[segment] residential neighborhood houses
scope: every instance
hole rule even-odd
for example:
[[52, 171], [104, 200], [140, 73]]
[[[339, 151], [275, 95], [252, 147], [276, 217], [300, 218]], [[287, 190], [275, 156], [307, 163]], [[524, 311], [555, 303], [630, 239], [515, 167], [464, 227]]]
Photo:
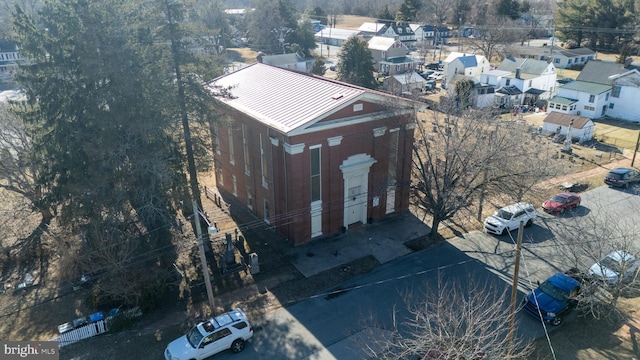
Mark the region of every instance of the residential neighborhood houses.
[[[330, 60], [322, 70], [333, 70], [324, 75], [310, 74], [315, 58], [296, 53], [258, 54], [255, 62], [227, 68], [221, 76], [205, 81], [204, 88], [214, 95], [213, 106], [220, 121], [212, 122], [210, 132], [215, 191], [236, 209], [241, 208], [285, 240], [287, 247], [296, 248], [330, 241], [341, 234], [370, 228], [374, 224], [405, 213], [410, 209], [414, 152], [418, 143], [416, 129], [424, 119], [419, 118], [437, 97], [455, 99], [460, 112], [465, 107], [517, 114], [527, 110], [545, 115], [538, 133], [545, 135], [570, 136], [574, 142], [585, 143], [594, 140], [597, 120], [607, 117], [630, 122], [640, 122], [640, 116], [635, 107], [640, 95], [640, 69], [629, 60], [623, 64], [597, 60], [597, 53], [587, 48], [565, 49], [552, 42], [539, 46], [513, 46], [510, 53], [497, 61], [476, 53], [446, 50], [444, 60], [428, 64], [424, 49], [443, 49], [450, 41], [453, 30], [446, 26], [365, 22], [356, 30], [326, 27], [317, 20], [312, 20], [317, 46], [313, 54]], [[379, 87], [370, 89], [336, 80], [338, 55], [334, 50], [354, 36], [366, 41]], [[16, 44], [0, 39], [0, 80], [9, 79], [23, 59]], [[460, 101], [459, 84], [473, 84], [467, 101]], [[560, 69], [577, 69], [581, 72], [574, 80], [559, 75]], [[250, 9], [226, 11], [229, 16], [241, 17]], [[242, 246], [236, 230], [236, 242], [227, 242], [227, 247]], [[460, 34], [461, 24], [457, 35], [473, 37], [473, 27]], [[217, 45], [216, 55], [228, 50]], [[436, 122], [426, 128], [437, 130]], [[504, 116], [508, 122], [517, 118]]]

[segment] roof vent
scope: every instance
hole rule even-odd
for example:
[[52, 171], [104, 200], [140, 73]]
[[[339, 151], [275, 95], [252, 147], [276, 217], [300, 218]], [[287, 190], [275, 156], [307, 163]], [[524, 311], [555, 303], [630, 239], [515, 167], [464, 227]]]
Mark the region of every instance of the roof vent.
[[343, 97], [345, 96], [342, 94], [335, 94], [331, 97], [333, 100], [337, 100], [342, 98]]

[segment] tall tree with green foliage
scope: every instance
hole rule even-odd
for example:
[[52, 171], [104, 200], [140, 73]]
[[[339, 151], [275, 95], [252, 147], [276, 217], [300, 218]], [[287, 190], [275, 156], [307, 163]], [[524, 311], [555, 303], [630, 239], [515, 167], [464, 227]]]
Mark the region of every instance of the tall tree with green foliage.
[[385, 5], [384, 9], [379, 13], [378, 13], [376, 22], [381, 23], [387, 24], [391, 24], [395, 22], [395, 18], [391, 13], [389, 10], [388, 5]]
[[[186, 161], [183, 130], [180, 121], [185, 113], [192, 119], [210, 120], [211, 95], [204, 91], [201, 80], [187, 71], [188, 59], [180, 44], [186, 34], [169, 29], [179, 19], [174, 12], [170, 19], [165, 1], [136, 3], [113, 0], [55, 0], [47, 3], [37, 19], [27, 14], [18, 5], [13, 14], [18, 43], [29, 62], [21, 67], [18, 79], [28, 99], [28, 106], [21, 107], [17, 113], [27, 125], [34, 152], [47, 160], [42, 166], [36, 182], [46, 190], [45, 203], [58, 212], [61, 223], [83, 233], [86, 238], [79, 250], [88, 257], [87, 266], [95, 266], [101, 248], [122, 249], [108, 262], [132, 265], [130, 260], [155, 248], [167, 248], [171, 243], [170, 230], [180, 203], [187, 192]], [[168, 250], [164, 256], [142, 258], [156, 265], [144, 262], [145, 272], [125, 265], [102, 281], [118, 281], [127, 278], [140, 287], [161, 288], [163, 277], [153, 269], [164, 272], [173, 261]], [[114, 290], [113, 296], [123, 300], [127, 296]], [[126, 301], [142, 301], [135, 296]]]
[[313, 74], [321, 76], [324, 76], [326, 72], [326, 64], [324, 60], [324, 59], [319, 56], [316, 55], [312, 64], [310, 71]]
[[308, 8], [305, 12], [305, 16], [312, 20], [316, 20], [320, 21], [320, 24], [324, 25], [328, 25], [328, 18], [327, 14], [321, 7], [317, 6], [313, 8]]
[[521, 13], [520, 3], [516, 0], [495, 0], [494, 5], [496, 9], [496, 14], [500, 16], [508, 17], [514, 20], [519, 18]]
[[373, 65], [371, 52], [368, 48], [368, 43], [356, 36], [351, 36], [343, 45], [339, 57], [337, 68], [337, 79], [341, 81], [372, 89], [378, 88], [378, 84], [373, 74], [375, 70]]
[[405, 24], [416, 20], [419, 12], [422, 8], [422, 4], [421, 0], [405, 0], [400, 5], [396, 14], [395, 19], [397, 23]]

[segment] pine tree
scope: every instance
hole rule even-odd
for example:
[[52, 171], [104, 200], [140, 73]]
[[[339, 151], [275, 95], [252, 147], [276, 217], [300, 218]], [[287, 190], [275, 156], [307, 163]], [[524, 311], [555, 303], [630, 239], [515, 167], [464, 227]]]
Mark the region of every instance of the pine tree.
[[372, 56], [366, 41], [362, 40], [356, 36], [351, 36], [343, 45], [338, 59], [337, 70], [338, 80], [367, 88], [374, 89], [379, 86], [373, 74], [375, 68], [373, 67]]

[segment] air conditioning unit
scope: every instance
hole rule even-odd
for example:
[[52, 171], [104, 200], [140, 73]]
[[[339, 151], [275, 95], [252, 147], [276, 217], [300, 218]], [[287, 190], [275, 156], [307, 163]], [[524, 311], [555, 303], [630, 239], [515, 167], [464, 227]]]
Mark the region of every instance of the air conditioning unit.
[[578, 110], [576, 114], [578, 115], [576, 116], [578, 116], [582, 115], [581, 114], [580, 110], [579, 112]]

